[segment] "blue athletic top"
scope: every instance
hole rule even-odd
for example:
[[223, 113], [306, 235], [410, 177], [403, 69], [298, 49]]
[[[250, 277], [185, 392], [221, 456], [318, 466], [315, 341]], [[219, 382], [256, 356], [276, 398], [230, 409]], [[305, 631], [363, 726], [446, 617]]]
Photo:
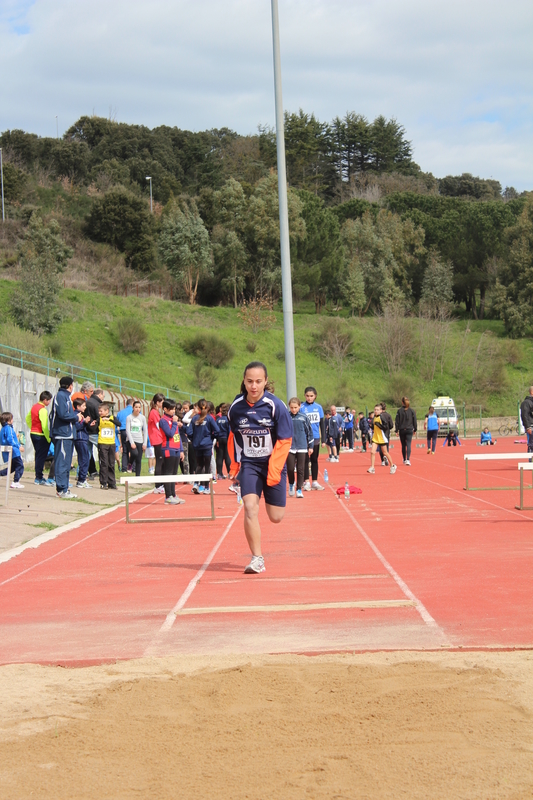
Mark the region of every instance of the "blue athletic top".
[[321, 436], [320, 431], [320, 420], [324, 418], [324, 414], [322, 406], [315, 402], [311, 403], [303, 402], [301, 406], [300, 411], [308, 417], [315, 440], [319, 440]]
[[344, 428], [345, 430], [352, 429], [354, 426], [354, 418], [353, 414], [349, 413], [351, 414], [346, 414], [344, 418]]
[[293, 431], [291, 419], [288, 409], [281, 400], [269, 392], [265, 391], [262, 397], [255, 404], [250, 405], [244, 395], [237, 395], [228, 412], [228, 417], [230, 428], [234, 438], [234, 460], [241, 463], [248, 461], [254, 463], [268, 463], [269, 459], [278, 440], [292, 440]]
[[433, 431], [438, 430], [439, 427], [438, 418], [436, 414], [431, 414], [433, 415], [428, 415], [427, 422], [427, 431]]

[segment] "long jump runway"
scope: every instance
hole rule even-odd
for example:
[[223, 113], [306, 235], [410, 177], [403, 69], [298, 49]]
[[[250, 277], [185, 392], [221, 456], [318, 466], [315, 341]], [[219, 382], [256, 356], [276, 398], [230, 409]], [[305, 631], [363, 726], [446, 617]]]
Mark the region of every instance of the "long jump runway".
[[[305, 653], [394, 649], [503, 648], [532, 647], [533, 512], [516, 510], [519, 478], [515, 462], [493, 462], [476, 466], [476, 483], [489, 491], [464, 492], [464, 452], [481, 452], [471, 442], [456, 450], [439, 447], [435, 456], [426, 456], [425, 450], [413, 449], [412, 468], [400, 465], [395, 476], [377, 465], [375, 475], [367, 475], [369, 455], [343, 453], [339, 464], [327, 464], [331, 482], [325, 492], [306, 493], [303, 500], [289, 498], [285, 519], [279, 527], [270, 524], [262, 512], [264, 550], [267, 572], [257, 576], [242, 574], [250, 555], [243, 535], [242, 514], [226, 480], [216, 485], [216, 521], [125, 525], [123, 507], [85, 523], [0, 564], [0, 663], [30, 662], [79, 665], [133, 658], [188, 653]], [[147, 495], [131, 505], [135, 517], [205, 514], [209, 499], [184, 492], [186, 506], [166, 508], [160, 495]], [[362, 488], [363, 494], [339, 500], [334, 490], [346, 480]], [[510, 452], [523, 448], [501, 441], [497, 448]], [[517, 490], [489, 490], [507, 483]], [[398, 460], [401, 452], [396, 441], [393, 456]]]

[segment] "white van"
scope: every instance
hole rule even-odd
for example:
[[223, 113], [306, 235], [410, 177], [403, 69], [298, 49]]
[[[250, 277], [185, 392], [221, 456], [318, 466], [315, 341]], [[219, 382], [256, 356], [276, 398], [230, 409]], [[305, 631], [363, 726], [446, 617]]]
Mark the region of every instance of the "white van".
[[452, 398], [446, 396], [442, 396], [433, 399], [431, 405], [435, 408], [435, 412], [439, 420], [439, 432], [445, 435], [451, 430], [452, 431], [458, 432], [458, 417], [454, 402]]

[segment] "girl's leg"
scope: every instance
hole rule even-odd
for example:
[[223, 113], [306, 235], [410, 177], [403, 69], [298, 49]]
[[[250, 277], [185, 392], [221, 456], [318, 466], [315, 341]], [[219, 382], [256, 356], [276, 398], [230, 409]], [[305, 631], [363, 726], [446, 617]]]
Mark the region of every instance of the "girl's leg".
[[[162, 458], [161, 475], [170, 475], [174, 474], [174, 457]], [[172, 483], [166, 483], [162, 484], [159, 484], [164, 486], [165, 496], [167, 499], [175, 495], [175, 485]]]
[[437, 437], [438, 433], [437, 431], [433, 431], [432, 434], [432, 446], [431, 444], [432, 453], [435, 453], [437, 441]]
[[388, 460], [390, 468], [394, 466], [388, 447], [388, 445], [382, 445], [382, 450], [384, 458]]
[[[154, 444], [155, 462], [155, 475], [158, 476], [162, 474], [163, 461], [162, 446], [161, 444]], [[164, 484], [156, 483], [154, 488], [158, 488]]]
[[[294, 476], [294, 470], [296, 459], [296, 453], [289, 452], [287, 459], [287, 471], [289, 484], [293, 487], [295, 479]], [[298, 488], [302, 488], [299, 485]]]
[[[315, 440], [313, 451], [311, 458], [311, 476], [313, 482], [318, 481], [318, 461], [320, 449], [320, 440]], [[306, 458], [304, 470], [304, 481], [307, 481], [309, 473], [308, 470], [308, 458], [306, 453]]]
[[371, 450], [371, 467], [374, 468], [375, 464], [375, 458], [378, 447], [378, 445], [374, 443], [372, 443]]
[[[254, 494], [248, 494], [242, 497], [244, 509], [244, 529], [246, 538], [252, 555], [257, 556], [261, 556], [261, 531], [258, 519], [259, 503], [259, 497]], [[268, 514], [269, 506], [266, 506]]]
[[[306, 453], [296, 453], [297, 477], [297, 489], [300, 490], [302, 489], [304, 480], [305, 454]], [[293, 481], [294, 479], [294, 470], [293, 472]]]
[[430, 454], [431, 450], [431, 434], [429, 431], [427, 434], [427, 454]]
[[402, 452], [402, 457], [404, 461], [408, 459], [407, 453], [406, 440], [406, 435], [405, 431], [401, 430], [399, 432], [399, 436], [401, 444]]
[[131, 455], [132, 461], [135, 465], [135, 474], [138, 478], [141, 474], [142, 460], [143, 452], [142, 448], [142, 444], [136, 442], [136, 449], [131, 451]]
[[404, 434], [405, 436], [406, 459], [410, 461], [412, 445], [412, 439], [413, 433], [408, 431]]

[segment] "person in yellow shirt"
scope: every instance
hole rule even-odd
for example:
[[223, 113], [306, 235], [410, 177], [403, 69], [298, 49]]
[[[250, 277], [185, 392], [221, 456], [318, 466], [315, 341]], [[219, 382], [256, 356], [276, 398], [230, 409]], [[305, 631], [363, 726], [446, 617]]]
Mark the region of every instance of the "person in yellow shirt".
[[30, 438], [34, 449], [35, 459], [35, 478], [34, 483], [37, 485], [55, 485], [54, 481], [47, 481], [44, 477], [43, 471], [45, 462], [48, 452], [51, 439], [49, 431], [48, 414], [47, 408], [52, 400], [52, 394], [48, 391], [42, 391], [39, 397], [39, 401], [33, 405], [26, 417], [26, 424], [30, 430]]
[[387, 459], [390, 465], [390, 473], [394, 474], [397, 468], [394, 464], [390, 455], [388, 437], [384, 430], [380, 415], [382, 411], [381, 405], [376, 405], [374, 409], [372, 445], [371, 452], [371, 466], [367, 471], [373, 475], [375, 472], [375, 458], [378, 447], [381, 447], [383, 457]]
[[98, 408], [99, 416], [98, 439], [99, 473], [100, 485], [102, 489], [117, 489], [115, 474], [115, 429], [120, 427], [120, 421], [114, 418], [110, 412], [110, 408], [108, 404], [104, 402]]

